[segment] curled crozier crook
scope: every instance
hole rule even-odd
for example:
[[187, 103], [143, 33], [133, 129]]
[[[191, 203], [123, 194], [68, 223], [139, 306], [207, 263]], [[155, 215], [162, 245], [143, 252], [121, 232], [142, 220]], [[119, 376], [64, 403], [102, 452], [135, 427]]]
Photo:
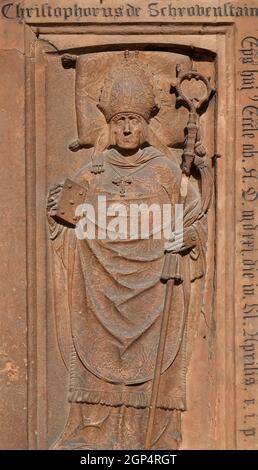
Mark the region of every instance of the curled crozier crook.
[[[205, 213], [209, 207], [212, 195], [212, 177], [211, 170], [208, 163], [205, 149], [201, 142], [199, 124], [199, 113], [203, 105], [207, 103], [214, 92], [214, 90], [211, 86], [209, 78], [194, 70], [188, 72], [183, 74], [180, 73], [180, 68], [178, 65], [177, 70], [177, 82], [176, 89], [178, 97], [183, 105], [189, 109], [189, 116], [186, 131], [187, 131], [184, 149], [182, 157], [182, 163], [181, 168], [183, 173], [188, 177], [190, 176], [192, 162], [200, 173], [201, 181], [202, 213]], [[183, 82], [192, 80], [199, 81], [204, 83], [206, 90], [202, 97], [190, 97], [183, 91], [182, 86]]]

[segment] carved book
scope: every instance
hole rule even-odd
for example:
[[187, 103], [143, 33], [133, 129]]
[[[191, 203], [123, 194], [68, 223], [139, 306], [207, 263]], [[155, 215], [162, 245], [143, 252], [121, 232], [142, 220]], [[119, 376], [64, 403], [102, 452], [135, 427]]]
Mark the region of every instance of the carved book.
[[228, 2], [201, 0], [196, 4], [191, 0], [130, 3], [119, 0], [91, 0], [75, 4], [69, 0], [32, 3], [27, 0], [21, 3], [0, 2], [2, 91], [1, 95], [2, 149], [2, 216], [4, 221], [1, 233], [2, 303], [0, 374], [2, 395], [0, 445], [2, 449], [95, 450], [133, 450], [258, 449], [258, 306], [257, 302], [258, 152], [258, 69], [257, 6], [253, 0]]

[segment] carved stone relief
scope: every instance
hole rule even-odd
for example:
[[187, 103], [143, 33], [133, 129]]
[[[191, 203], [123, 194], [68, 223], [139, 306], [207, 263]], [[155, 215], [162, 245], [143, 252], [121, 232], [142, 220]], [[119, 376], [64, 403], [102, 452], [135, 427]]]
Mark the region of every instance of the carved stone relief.
[[[54, 266], [56, 327], [60, 353], [67, 368], [69, 379], [68, 401], [71, 407], [67, 423], [52, 448], [57, 449], [177, 449], [182, 441], [181, 414], [187, 410], [186, 395], [187, 372], [202, 306], [206, 269], [207, 236], [208, 232], [207, 214], [212, 200], [213, 182], [211, 159], [203, 143], [202, 129], [206, 111], [214, 94], [212, 79], [195, 70], [194, 61], [186, 55], [169, 52], [126, 51], [95, 53], [78, 56], [66, 54], [62, 57], [63, 68], [75, 68], [75, 89], [78, 138], [68, 143], [70, 150], [83, 152], [83, 148], [92, 147], [91, 161], [83, 165], [76, 174], [50, 188], [47, 201], [47, 211]], [[156, 226], [153, 213], [148, 234], [140, 232], [143, 224], [142, 206], [148, 217], [155, 206], [163, 217]], [[136, 206], [139, 211], [136, 215], [131, 212]]]
[[74, 5], [73, 0], [30, 3], [26, 0], [18, 4], [3, 1], [0, 8], [2, 84], [0, 115], [3, 128], [1, 143], [1, 196], [3, 221], [0, 237], [2, 290], [1, 297], [0, 400], [0, 448], [5, 449], [257, 449], [257, 241], [257, 55], [258, 41], [254, 31], [258, 11], [254, 1], [222, 3], [216, 0], [199, 0], [198, 5], [189, 0], [150, 4], [148, 0], [129, 6], [122, 0], [90, 0], [90, 5]]

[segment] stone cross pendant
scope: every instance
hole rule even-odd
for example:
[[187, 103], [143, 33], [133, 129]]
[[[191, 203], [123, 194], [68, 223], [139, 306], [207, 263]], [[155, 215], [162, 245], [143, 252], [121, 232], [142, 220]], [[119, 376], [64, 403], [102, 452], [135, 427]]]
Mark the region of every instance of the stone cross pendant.
[[118, 178], [112, 181], [113, 183], [114, 184], [118, 186], [120, 190], [120, 197], [125, 197], [126, 191], [126, 185], [128, 185], [132, 183], [132, 180], [130, 178], [122, 177], [120, 178]]

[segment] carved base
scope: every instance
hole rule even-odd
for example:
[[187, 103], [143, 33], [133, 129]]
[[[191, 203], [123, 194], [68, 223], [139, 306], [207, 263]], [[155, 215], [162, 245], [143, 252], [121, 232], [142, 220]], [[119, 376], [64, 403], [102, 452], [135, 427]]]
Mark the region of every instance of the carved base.
[[[140, 409], [124, 406], [112, 407], [101, 405], [77, 404], [72, 404], [64, 432], [51, 447], [51, 450], [99, 450], [108, 449], [112, 450], [135, 449], [144, 449], [148, 412], [148, 408]], [[178, 449], [181, 438], [181, 412], [177, 410], [170, 411], [158, 409], [157, 412], [156, 425], [152, 449], [161, 450], [167, 449], [174, 450]]]

